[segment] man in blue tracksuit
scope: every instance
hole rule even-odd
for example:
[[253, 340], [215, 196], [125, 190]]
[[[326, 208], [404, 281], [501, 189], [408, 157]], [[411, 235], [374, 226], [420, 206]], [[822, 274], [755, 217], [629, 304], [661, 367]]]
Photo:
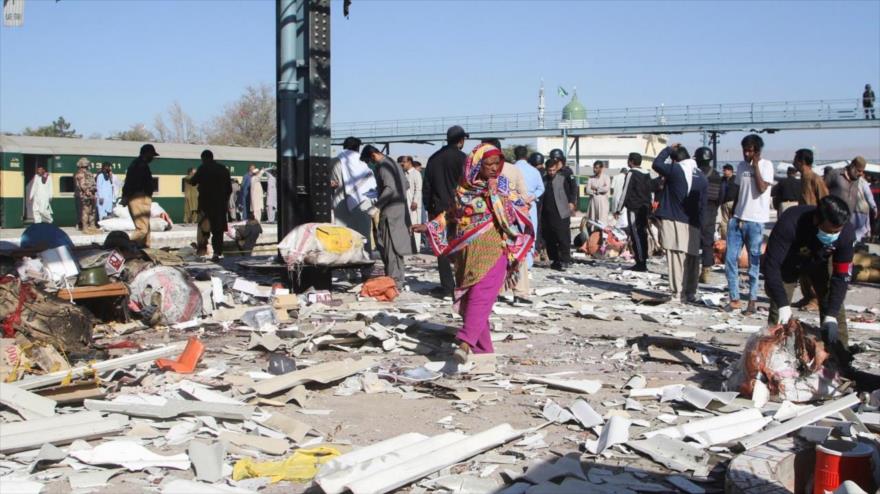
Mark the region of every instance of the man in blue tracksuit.
[[[702, 212], [706, 209], [708, 184], [707, 180], [685, 148], [679, 144], [675, 144], [662, 150], [655, 159], [652, 167], [660, 176], [665, 178], [665, 185], [659, 196], [659, 207], [655, 213], [656, 217], [660, 219], [660, 244], [666, 251], [669, 284], [673, 297], [673, 301], [695, 302], [700, 270], [700, 259]], [[671, 158], [671, 163], [666, 163], [667, 158]]]

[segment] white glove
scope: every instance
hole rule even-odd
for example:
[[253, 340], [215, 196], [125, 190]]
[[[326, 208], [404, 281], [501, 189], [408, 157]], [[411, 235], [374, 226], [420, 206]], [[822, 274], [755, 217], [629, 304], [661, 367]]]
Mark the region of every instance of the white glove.
[[785, 306], [778, 309], [778, 323], [783, 325], [788, 323], [792, 315], [792, 311], [790, 306]]
[[827, 335], [827, 341], [832, 344], [837, 342], [839, 339], [839, 329], [837, 319], [834, 317], [829, 316], [825, 316], [822, 321], [822, 327], [821, 325], [822, 332]]

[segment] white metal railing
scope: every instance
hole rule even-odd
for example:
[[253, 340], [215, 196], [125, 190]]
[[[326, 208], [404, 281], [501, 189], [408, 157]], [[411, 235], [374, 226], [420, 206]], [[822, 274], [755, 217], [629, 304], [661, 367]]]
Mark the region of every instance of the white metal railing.
[[[782, 122], [818, 122], [862, 119], [859, 98], [848, 99], [700, 105], [615, 108], [609, 109], [587, 109], [586, 119], [574, 122], [561, 120], [561, 112], [545, 112], [543, 129], [576, 128], [618, 128], [693, 125], [746, 124]], [[413, 136], [445, 133], [448, 127], [461, 124], [470, 134], [485, 134], [496, 132], [533, 130], [540, 128], [537, 112], [500, 114], [452, 116], [433, 118], [426, 118], [337, 123], [333, 125], [332, 134], [335, 139], [353, 135], [363, 139], [381, 136]]]

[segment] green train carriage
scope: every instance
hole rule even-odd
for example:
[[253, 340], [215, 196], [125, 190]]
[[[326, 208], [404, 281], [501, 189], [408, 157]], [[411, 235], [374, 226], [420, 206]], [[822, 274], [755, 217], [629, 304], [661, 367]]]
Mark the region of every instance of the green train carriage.
[[[55, 224], [59, 226], [73, 226], [77, 223], [74, 200], [74, 184], [73, 177], [78, 159], [85, 157], [92, 163], [91, 172], [98, 173], [102, 163], [110, 163], [114, 173], [122, 180], [128, 167], [144, 143], [127, 141], [0, 135], [0, 228], [19, 228], [31, 223], [25, 192], [38, 164], [45, 166], [49, 172], [53, 187], [52, 207]], [[175, 223], [182, 222], [184, 210], [183, 179], [188, 169], [199, 167], [201, 151], [211, 149], [216, 159], [228, 167], [232, 176], [240, 181], [249, 165], [254, 164], [258, 169], [275, 166], [276, 151], [272, 149], [163, 143], [154, 143], [160, 155], [150, 165], [157, 186], [154, 198], [167, 212]]]

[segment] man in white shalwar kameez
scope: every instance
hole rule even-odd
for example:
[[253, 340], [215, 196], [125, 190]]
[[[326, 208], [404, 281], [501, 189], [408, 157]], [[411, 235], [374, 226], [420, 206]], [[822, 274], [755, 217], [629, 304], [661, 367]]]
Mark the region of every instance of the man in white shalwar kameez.
[[53, 213], [51, 205], [53, 194], [51, 180], [47, 171], [43, 166], [37, 166], [36, 171], [31, 183], [29, 200], [31, 201], [32, 206], [34, 223], [53, 223]]

